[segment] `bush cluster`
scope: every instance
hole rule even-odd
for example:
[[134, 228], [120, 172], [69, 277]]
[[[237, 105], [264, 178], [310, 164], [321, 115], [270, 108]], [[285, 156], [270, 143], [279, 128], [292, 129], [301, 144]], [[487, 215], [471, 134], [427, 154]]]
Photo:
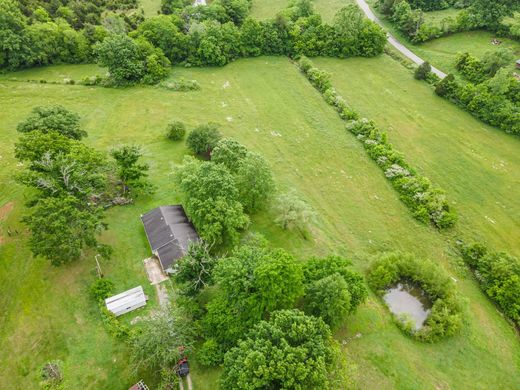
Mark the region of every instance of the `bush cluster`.
[[185, 135], [186, 131], [186, 127], [184, 123], [179, 121], [174, 121], [170, 123], [169, 123], [167, 127], [167, 138], [173, 141], [179, 141], [183, 139]]
[[[457, 82], [454, 76], [450, 74], [438, 83], [435, 90], [438, 95], [450, 100], [484, 122], [497, 127], [508, 133], [516, 134], [520, 134], [520, 109], [518, 105], [515, 101], [510, 99], [509, 95], [503, 95], [495, 93], [486, 83], [475, 85], [470, 83], [464, 84]], [[515, 100], [515, 95], [518, 91], [516, 84], [512, 84], [514, 89], [510, 89], [514, 92], [510, 97]]]
[[520, 324], [520, 259], [503, 252], [496, 252], [490, 251], [485, 245], [478, 243], [468, 245], [461, 244], [461, 251], [463, 258], [468, 266], [472, 269], [484, 292], [496, 303], [506, 316], [513, 320], [516, 324]]
[[197, 80], [186, 80], [182, 78], [181, 79], [170, 82], [165, 82], [160, 85], [161, 87], [172, 91], [176, 91], [183, 92], [200, 90], [201, 89], [200, 85]]
[[396, 317], [397, 322], [406, 333], [421, 341], [432, 342], [455, 334], [462, 328], [464, 316], [463, 304], [458, 296], [454, 283], [446, 273], [437, 265], [430, 261], [416, 259], [413, 255], [401, 253], [390, 253], [382, 256], [371, 265], [368, 272], [368, 282], [371, 288], [380, 296], [384, 295], [386, 289], [399, 282], [408, 281], [419, 286], [427, 295], [432, 303], [431, 311], [422, 328], [415, 330], [404, 324]]
[[347, 130], [354, 134], [363, 144], [369, 155], [381, 168], [394, 187], [401, 194], [401, 199], [412, 211], [415, 218], [423, 222], [430, 222], [439, 229], [451, 227], [456, 221], [456, 215], [449, 205], [443, 191], [433, 187], [428, 179], [418, 174], [407, 164], [402, 155], [395, 151], [392, 146], [387, 140], [385, 133], [380, 131], [373, 122], [366, 119], [358, 120], [358, 114], [348, 106], [346, 102], [331, 86], [329, 74], [314, 68], [311, 61], [307, 57], [302, 57], [299, 62], [300, 68], [310, 81], [323, 95], [326, 102], [337, 110], [342, 119], [349, 120]]

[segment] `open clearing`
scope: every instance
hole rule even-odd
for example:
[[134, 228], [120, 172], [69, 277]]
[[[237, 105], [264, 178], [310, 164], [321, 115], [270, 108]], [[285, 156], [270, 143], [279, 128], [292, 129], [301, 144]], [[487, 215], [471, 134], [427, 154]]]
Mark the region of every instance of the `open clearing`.
[[[37, 389], [37, 370], [46, 359], [63, 359], [67, 389], [124, 389], [141, 377], [130, 372], [126, 347], [106, 334], [95, 303], [88, 299], [87, 286], [95, 277], [93, 256], [68, 266], [53, 269], [45, 261], [33, 259], [27, 247], [27, 236], [19, 222], [24, 200], [22, 189], [11, 178], [17, 167], [12, 153], [17, 124], [38, 104], [61, 104], [80, 114], [89, 136], [86, 142], [104, 151], [122, 143], [141, 144], [150, 167], [150, 179], [159, 188], [155, 196], [139, 198], [134, 205], [114, 208], [108, 211], [109, 230], [102, 239], [114, 247], [114, 259], [102, 265], [104, 273], [114, 281], [118, 292], [141, 284], [150, 298], [146, 311], [158, 306], [153, 288], [148, 280], [141, 260], [149, 256], [149, 248], [138, 215], [158, 205], [175, 203], [180, 199], [169, 174], [187, 151], [182, 143], [166, 142], [164, 134], [168, 120], [184, 120], [190, 127], [213, 120], [222, 124], [222, 132], [265, 156], [272, 166], [280, 190], [296, 188], [320, 214], [310, 240], [281, 231], [272, 224], [273, 216], [268, 212], [255, 216], [252, 229], [264, 233], [274, 246], [282, 246], [301, 258], [333, 251], [353, 258], [357, 269], [364, 270], [371, 255], [383, 250], [404, 249], [440, 262], [456, 277], [463, 296], [467, 298], [470, 312], [468, 324], [460, 335], [432, 345], [418, 343], [400, 333], [383, 306], [373, 295], [336, 335], [357, 367], [352, 378], [357, 388], [514, 388], [520, 381], [520, 344], [516, 335], [463, 270], [454, 266], [458, 261], [452, 245], [456, 234], [474, 232], [498, 248], [520, 255], [520, 243], [514, 235], [519, 229], [520, 141], [484, 125], [433, 94], [427, 85], [414, 81], [410, 73], [386, 56], [378, 59], [316, 60], [318, 66], [332, 70], [334, 84], [355, 108], [390, 129], [389, 138], [421, 172], [446, 189], [461, 216], [460, 231], [442, 234], [414, 220], [376, 165], [366, 155], [358, 141], [345, 130], [344, 123], [286, 58], [260, 58], [237, 61], [223, 68], [175, 69], [173, 76], [199, 80], [201, 91], [182, 93], [150, 87], [120, 89], [5, 81], [12, 76], [21, 79], [48, 79], [74, 74], [75, 79], [101, 72], [94, 66], [61, 66], [6, 75], [0, 78], [0, 205], [13, 200], [16, 206], [2, 224], [19, 229], [21, 235], [9, 238], [0, 248], [0, 349], [0, 381], [21, 389]], [[192, 365], [195, 389], [214, 389], [218, 370], [204, 370]], [[138, 311], [124, 321], [147, 312]]]

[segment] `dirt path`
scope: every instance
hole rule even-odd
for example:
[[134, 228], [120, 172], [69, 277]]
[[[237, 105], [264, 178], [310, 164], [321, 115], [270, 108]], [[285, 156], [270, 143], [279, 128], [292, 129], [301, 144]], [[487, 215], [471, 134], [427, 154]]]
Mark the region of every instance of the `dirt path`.
[[[393, 36], [389, 33], [387, 33], [387, 38], [388, 42], [400, 52], [416, 64], [420, 65], [425, 61], [418, 56], [401, 43]], [[365, 14], [367, 18], [377, 23], [384, 29], [384, 27], [381, 22], [373, 12], [370, 7], [365, 0], [356, 0], [358, 6], [362, 9]], [[435, 74], [442, 79], [448, 76], [443, 72], [436, 68], [432, 66], [431, 71]]]
[[164, 281], [169, 279], [163, 272], [161, 268], [157, 259], [153, 257], [144, 260], [144, 265], [149, 279], [151, 283], [155, 287], [159, 304], [163, 306], [167, 304], [169, 300], [168, 294], [165, 286], [161, 284]]

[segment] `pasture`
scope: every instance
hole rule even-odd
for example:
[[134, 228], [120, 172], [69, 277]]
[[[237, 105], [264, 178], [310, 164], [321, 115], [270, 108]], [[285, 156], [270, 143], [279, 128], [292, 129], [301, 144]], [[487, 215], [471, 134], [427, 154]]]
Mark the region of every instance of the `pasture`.
[[[367, 388], [475, 388], [514, 388], [520, 381], [520, 346], [517, 336], [461, 265], [453, 244], [459, 236], [483, 238], [494, 246], [520, 256], [520, 245], [514, 234], [519, 231], [520, 160], [517, 139], [482, 124], [434, 94], [427, 85], [413, 80], [411, 73], [385, 55], [378, 59], [316, 60], [315, 65], [333, 72], [333, 83], [354, 108], [389, 130], [389, 140], [425, 175], [444, 188], [461, 216], [457, 229], [443, 234], [413, 219], [377, 166], [368, 158], [359, 142], [345, 130], [345, 125], [288, 59], [265, 57], [237, 61], [223, 68], [173, 69], [171, 78], [197, 79], [202, 90], [184, 93], [143, 86], [121, 89], [23, 82], [27, 79], [58, 81], [71, 77], [77, 80], [103, 71], [94, 66], [58, 66], [8, 74], [0, 77], [0, 206], [12, 202], [13, 210], [1, 215], [0, 278], [0, 303], [3, 309], [0, 321], [0, 380], [15, 389], [37, 389], [39, 367], [49, 359], [63, 359], [66, 389], [124, 389], [143, 375], [153, 383], [152, 374], [130, 372], [127, 347], [109, 336], [102, 325], [96, 304], [90, 300], [86, 289], [95, 276], [92, 252], [73, 264], [57, 268], [32, 257], [27, 247], [27, 233], [19, 222], [25, 199], [22, 189], [12, 178], [19, 169], [12, 153], [17, 136], [16, 125], [37, 105], [60, 104], [80, 114], [89, 136], [85, 142], [105, 152], [122, 143], [141, 145], [150, 168], [150, 179], [158, 188], [156, 195], [138, 198], [134, 205], [112, 208], [107, 214], [108, 229], [102, 240], [114, 246], [114, 259], [102, 264], [105, 274], [115, 281], [117, 292], [142, 284], [150, 298], [149, 308], [134, 315], [144, 315], [156, 305], [154, 292], [147, 281], [141, 261], [150, 253], [138, 215], [160, 204], [178, 203], [179, 196], [170, 175], [187, 151], [183, 144], [165, 140], [165, 125], [172, 120], [183, 120], [190, 128], [209, 121], [220, 123], [223, 135], [235, 138], [270, 161], [279, 191], [294, 189], [314, 207], [319, 217], [308, 238], [274, 227], [270, 210], [254, 216], [251, 230], [264, 234], [274, 246], [283, 247], [302, 259], [332, 252], [351, 257], [357, 270], [364, 270], [374, 254], [387, 250], [405, 250], [433, 260], [445, 267], [455, 279], [468, 307], [468, 322], [460, 335], [435, 344], [422, 344], [405, 337], [392, 322], [388, 311], [374, 295], [336, 334], [352, 366], [352, 385]], [[214, 389], [218, 371], [192, 368], [196, 389]], [[8, 237], [6, 229], [17, 230], [19, 234]]]

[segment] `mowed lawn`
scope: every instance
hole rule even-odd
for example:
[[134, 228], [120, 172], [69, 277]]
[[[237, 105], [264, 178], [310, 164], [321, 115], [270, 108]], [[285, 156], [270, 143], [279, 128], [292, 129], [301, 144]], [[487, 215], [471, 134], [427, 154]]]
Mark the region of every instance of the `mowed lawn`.
[[[159, 189], [155, 195], [138, 199], [135, 205], [110, 209], [107, 216], [110, 229], [102, 239], [115, 247], [114, 258], [102, 264], [105, 274], [116, 282], [117, 291], [143, 284], [154, 308], [156, 295], [147, 282], [141, 261], [150, 254], [138, 215], [158, 205], [179, 202], [179, 194], [172, 182], [171, 172], [187, 152], [183, 144], [165, 141], [164, 129], [169, 120], [184, 120], [190, 127], [210, 121], [221, 123], [222, 132], [265, 156], [271, 164], [280, 191], [295, 189], [315, 208], [319, 216], [308, 240], [273, 226], [274, 215], [268, 211], [254, 217], [251, 229], [263, 233], [274, 245], [284, 247], [303, 260], [311, 255], [323, 255], [333, 252], [353, 258], [356, 268], [364, 271], [372, 256], [384, 250], [406, 250], [432, 259], [448, 269], [457, 280], [462, 295], [468, 299], [469, 320], [462, 334], [430, 346], [410, 340], [398, 331], [383, 305], [373, 296], [336, 334], [352, 364], [353, 385], [362, 388], [515, 388], [520, 382], [519, 360], [520, 348], [518, 337], [463, 269], [453, 266], [459, 261], [453, 248], [455, 233], [441, 234], [427, 226], [417, 223], [356, 139], [344, 130], [344, 123], [286, 58], [258, 58], [238, 61], [223, 68], [175, 69], [172, 77], [197, 78], [202, 88], [199, 92], [179, 93], [152, 87], [118, 89], [5, 81], [9, 78], [42, 79], [47, 74], [55, 80], [99, 73], [93, 66], [64, 66], [9, 74], [0, 79], [0, 206], [14, 201], [14, 208], [1, 222], [3, 243], [0, 247], [0, 349], [0, 380], [14, 389], [37, 389], [38, 369], [48, 359], [62, 359], [65, 363], [66, 389], [123, 389], [142, 376], [131, 372], [126, 347], [107, 335], [101, 323], [96, 305], [88, 299], [87, 286], [95, 278], [93, 254], [69, 266], [53, 268], [44, 261], [33, 259], [27, 247], [27, 234], [19, 223], [25, 199], [22, 189], [11, 178], [18, 169], [12, 153], [17, 123], [24, 119], [34, 105], [60, 104], [80, 113], [89, 136], [85, 142], [104, 151], [123, 143], [141, 145], [150, 168], [150, 178]], [[519, 226], [512, 223], [518, 213], [511, 201], [517, 194], [519, 161], [511, 154], [515, 140], [483, 125], [435, 96], [392, 61], [382, 59], [316, 62], [334, 71], [334, 82], [355, 108], [379, 120], [392, 117], [396, 124], [389, 137], [416, 167], [447, 190], [461, 216], [462, 232], [476, 231], [491, 242], [518, 254], [513, 237]], [[466, 161], [466, 154], [454, 155], [444, 134], [462, 134], [459, 128], [474, 130], [471, 146], [479, 153], [488, 149], [489, 153], [467, 165], [463, 177], [456, 176], [458, 160]], [[217, 372], [193, 369], [195, 388], [214, 389]], [[453, 126], [439, 129], [426, 124], [439, 116], [453, 115]], [[492, 229], [478, 218], [480, 212], [496, 219]], [[405, 119], [411, 128], [399, 138], [395, 135]], [[393, 90], [402, 106], [382, 98]], [[19, 230], [20, 234], [9, 238], [7, 228]], [[452, 140], [461, 149], [466, 138]], [[422, 131], [413, 131], [415, 122], [420, 123]], [[435, 159], [444, 152], [445, 164]], [[486, 163], [484, 158], [491, 158], [492, 150], [497, 158]], [[496, 201], [508, 207], [503, 211]], [[492, 168], [496, 159], [500, 169]]]
[[[251, 16], [261, 20], [273, 18], [275, 17], [277, 13], [286, 8], [291, 4], [291, 0], [253, 0], [251, 11]], [[323, 20], [330, 23], [337, 11], [349, 4], [354, 4], [354, 0], [314, 0], [313, 2], [316, 12], [320, 14]]]

